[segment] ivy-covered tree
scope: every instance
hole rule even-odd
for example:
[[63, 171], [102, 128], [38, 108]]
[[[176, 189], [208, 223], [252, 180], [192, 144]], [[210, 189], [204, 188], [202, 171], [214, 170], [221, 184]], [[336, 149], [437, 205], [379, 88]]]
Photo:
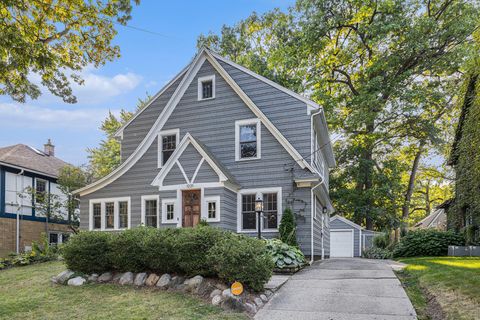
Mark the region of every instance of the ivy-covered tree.
[[[62, 98], [64, 102], [71, 103], [76, 102], [76, 98], [73, 94], [70, 81], [83, 84], [79, 72], [88, 65], [100, 66], [121, 56], [119, 47], [112, 42], [117, 33], [114, 26], [118, 24], [124, 25], [131, 18], [132, 2], [139, 4], [139, 0], [113, 0], [99, 1], [65, 0], [61, 1], [31, 0], [27, 1], [11, 0], [0, 1], [0, 61], [0, 94], [9, 96], [16, 101], [25, 102], [27, 97], [35, 99], [42, 93], [38, 82], [53, 94]], [[40, 80], [34, 81], [32, 75], [37, 75]]]

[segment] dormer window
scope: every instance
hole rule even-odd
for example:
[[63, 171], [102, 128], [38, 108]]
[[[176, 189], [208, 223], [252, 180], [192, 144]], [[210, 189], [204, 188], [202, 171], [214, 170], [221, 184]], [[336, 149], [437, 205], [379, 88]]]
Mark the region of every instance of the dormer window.
[[200, 77], [198, 80], [198, 100], [204, 100], [211, 99], [215, 98], [215, 77], [216, 76], [212, 75], [210, 76]]

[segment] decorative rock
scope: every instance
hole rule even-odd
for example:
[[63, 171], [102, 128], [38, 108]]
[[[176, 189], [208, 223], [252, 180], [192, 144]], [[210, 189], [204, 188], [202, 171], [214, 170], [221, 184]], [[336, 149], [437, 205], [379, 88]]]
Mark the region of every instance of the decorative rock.
[[122, 273], [117, 273], [113, 276], [112, 281], [114, 283], [118, 283], [120, 279], [124, 274]]
[[222, 308], [241, 312], [245, 311], [246, 308], [244, 304], [238, 298], [234, 297], [226, 297], [220, 304]]
[[255, 314], [257, 312], [257, 308], [254, 304], [250, 303], [245, 303], [244, 306], [245, 310], [249, 313], [251, 314]]
[[86, 281], [87, 280], [82, 277], [78, 276], [78, 277], [73, 278], [69, 280], [68, 280], [67, 284], [70, 286], [82, 286]]
[[204, 279], [202, 276], [198, 275], [194, 277], [186, 280], [185, 279], [184, 283], [186, 286], [186, 290], [190, 292], [192, 292], [195, 290], [203, 283]]
[[179, 285], [183, 285], [185, 278], [181, 276], [175, 276], [171, 278], [170, 288], [171, 287], [175, 288], [178, 287]]
[[264, 304], [261, 298], [257, 297], [254, 299], [255, 305], [259, 308], [261, 308], [263, 305]]
[[145, 283], [147, 275], [146, 273], [138, 273], [135, 278], [134, 283], [135, 286], [143, 286]]
[[112, 280], [113, 276], [110, 272], [106, 272], [102, 274], [97, 278], [97, 280], [98, 282], [103, 283], [108, 282]]
[[120, 277], [119, 282], [120, 285], [129, 285], [133, 284], [133, 282], [134, 276], [132, 272], [126, 272]]
[[216, 288], [223, 291], [224, 290], [229, 288], [228, 286], [223, 283], [217, 283], [215, 286]]
[[235, 296], [231, 293], [230, 289], [226, 289], [222, 291], [222, 296], [226, 298], [230, 297], [231, 298]]
[[259, 296], [261, 300], [265, 303], [269, 301], [267, 300], [269, 300], [265, 294], [262, 294]]
[[52, 277], [52, 282], [60, 284], [65, 284], [74, 274], [74, 272], [70, 270], [66, 270], [62, 272], [55, 277]]
[[212, 298], [218, 295], [221, 295], [222, 293], [223, 292], [219, 289], [217, 289], [213, 290], [210, 294], [210, 298]]
[[205, 280], [200, 283], [193, 292], [198, 295], [205, 297], [208, 297], [210, 294], [215, 288], [209, 281]]
[[93, 274], [89, 276], [88, 275], [87, 281], [90, 282], [96, 282], [98, 279], [99, 275], [96, 273]]
[[157, 274], [153, 273], [147, 277], [146, 282], [145, 281], [146, 286], [155, 286], [158, 281], [160, 277]]
[[216, 306], [220, 305], [223, 300], [223, 298], [221, 294], [217, 294], [219, 295], [215, 295], [212, 299], [212, 305]]
[[167, 289], [169, 285], [171, 282], [171, 276], [168, 274], [163, 274], [158, 281], [156, 285], [158, 287], [162, 289]]

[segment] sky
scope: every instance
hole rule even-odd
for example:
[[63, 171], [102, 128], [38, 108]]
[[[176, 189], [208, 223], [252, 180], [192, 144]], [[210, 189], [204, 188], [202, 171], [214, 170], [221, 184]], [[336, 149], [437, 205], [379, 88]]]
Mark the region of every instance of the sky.
[[248, 16], [254, 11], [260, 14], [275, 8], [283, 10], [294, 4], [294, 0], [258, 0], [214, 1], [210, 0], [198, 1], [164, 1], [142, 0], [140, 5], [133, 8], [132, 17], [128, 24], [133, 27], [144, 29], [155, 33], [143, 32], [132, 28], [117, 26], [118, 33], [114, 43], [120, 46], [121, 54], [120, 58], [98, 69], [89, 66], [81, 72], [85, 82], [83, 86], [73, 84], [74, 93], [79, 101], [75, 104], [68, 104], [44, 90], [42, 96], [36, 100], [29, 100], [24, 104], [16, 102], [5, 96], [0, 96], [0, 147], [21, 143], [42, 149], [47, 139], [51, 139], [55, 147], [56, 156], [74, 165], [82, 165], [88, 162], [86, 149], [96, 147], [104, 137], [99, 128], [101, 122], [110, 111], [118, 113], [120, 109], [135, 110], [138, 98], [144, 98], [147, 93], [153, 96], [189, 62], [196, 52], [196, 41], [199, 34], [218, 33], [223, 25], [232, 25]]

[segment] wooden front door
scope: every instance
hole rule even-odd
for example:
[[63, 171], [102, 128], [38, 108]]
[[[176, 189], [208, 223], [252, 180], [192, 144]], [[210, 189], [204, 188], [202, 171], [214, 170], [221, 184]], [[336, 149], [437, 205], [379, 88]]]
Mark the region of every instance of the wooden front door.
[[201, 212], [201, 194], [200, 190], [184, 190], [183, 193], [183, 216], [182, 223], [183, 227], [193, 227], [200, 222]]

